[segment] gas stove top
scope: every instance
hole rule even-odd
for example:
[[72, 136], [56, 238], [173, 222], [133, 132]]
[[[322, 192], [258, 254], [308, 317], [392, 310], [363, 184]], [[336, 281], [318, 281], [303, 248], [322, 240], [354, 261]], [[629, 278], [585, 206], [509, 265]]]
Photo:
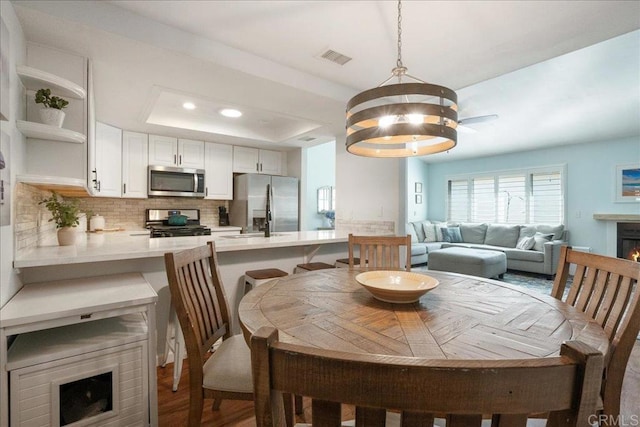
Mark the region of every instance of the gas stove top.
[[167, 237], [190, 236], [211, 235], [211, 229], [205, 226], [197, 225], [173, 226], [169, 226], [159, 225], [157, 226], [150, 226], [150, 237], [154, 238], [159, 237]]
[[[211, 230], [210, 228], [200, 224], [200, 213], [199, 209], [146, 209], [145, 225], [150, 231], [150, 238], [167, 237], [192, 236], [211, 235]], [[186, 224], [182, 225], [169, 225], [169, 217], [173, 215], [179, 215], [186, 216]]]

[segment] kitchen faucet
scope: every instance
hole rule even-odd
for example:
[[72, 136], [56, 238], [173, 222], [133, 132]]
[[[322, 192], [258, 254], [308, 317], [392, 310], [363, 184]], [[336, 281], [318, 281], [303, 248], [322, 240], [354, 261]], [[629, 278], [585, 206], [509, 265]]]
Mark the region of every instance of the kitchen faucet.
[[270, 184], [267, 184], [266, 191], [267, 191], [266, 198], [265, 231], [265, 237], [270, 237], [270, 232], [271, 210], [271, 188]]

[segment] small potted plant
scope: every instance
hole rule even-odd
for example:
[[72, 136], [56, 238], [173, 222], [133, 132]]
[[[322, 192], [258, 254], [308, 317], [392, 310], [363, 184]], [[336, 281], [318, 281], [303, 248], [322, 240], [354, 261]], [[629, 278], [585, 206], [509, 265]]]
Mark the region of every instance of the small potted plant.
[[52, 192], [51, 196], [40, 201], [39, 204], [44, 204], [51, 213], [52, 217], [48, 222], [52, 221], [56, 223], [58, 242], [60, 246], [67, 246], [75, 244], [76, 236], [76, 231], [75, 227], [79, 224], [79, 208], [77, 200], [74, 199], [66, 200], [59, 198], [55, 192]]
[[64, 120], [65, 114], [62, 110], [70, 103], [68, 101], [60, 97], [51, 95], [51, 90], [47, 88], [38, 90], [35, 95], [35, 102], [38, 104], [43, 104], [44, 108], [40, 109], [40, 116], [42, 123], [53, 126], [61, 127]]

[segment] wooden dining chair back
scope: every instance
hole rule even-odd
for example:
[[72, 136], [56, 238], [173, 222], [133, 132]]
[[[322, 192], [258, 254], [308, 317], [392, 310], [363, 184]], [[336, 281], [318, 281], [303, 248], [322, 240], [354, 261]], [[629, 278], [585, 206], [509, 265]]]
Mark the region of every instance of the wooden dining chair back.
[[[354, 268], [374, 270], [374, 269], [395, 270], [402, 270], [411, 271], [411, 236], [362, 236], [349, 234], [348, 246], [349, 260], [349, 268]], [[404, 249], [405, 265], [401, 265], [401, 259], [402, 251]], [[359, 257], [359, 263], [354, 262]]]
[[[165, 264], [171, 296], [184, 338], [189, 368], [190, 403], [189, 410], [189, 426], [200, 426], [204, 397], [214, 398], [213, 409], [218, 410], [222, 399], [253, 400], [253, 389], [251, 375], [250, 351], [242, 335], [231, 336], [231, 324], [225, 291], [220, 276], [214, 242], [209, 242], [207, 245], [174, 253], [165, 253]], [[222, 341], [216, 350], [209, 356], [210, 349], [220, 338]]]
[[598, 400], [603, 364], [603, 354], [582, 343], [574, 341], [563, 344], [558, 357], [518, 360], [439, 360], [369, 354], [343, 353], [279, 342], [277, 329], [263, 326], [251, 338], [256, 418], [257, 427], [284, 427], [286, 422], [282, 402], [282, 393], [297, 393], [311, 398], [311, 426], [316, 427], [337, 427], [341, 425], [341, 404], [355, 405], [356, 426], [381, 427], [385, 425], [386, 409], [400, 411], [400, 426], [405, 427], [433, 426], [434, 414], [445, 415], [447, 427], [472, 427], [481, 425], [483, 414], [492, 416], [495, 426], [525, 426], [529, 414], [549, 412], [547, 425], [588, 426]]
[[[584, 312], [603, 327], [610, 340], [609, 352], [605, 356], [606, 363], [602, 388], [602, 396], [605, 414], [618, 415], [620, 411], [620, 400], [624, 375], [629, 357], [640, 329], [640, 293], [638, 288], [640, 279], [640, 263], [620, 258], [615, 258], [573, 250], [568, 246], [561, 246], [560, 258], [552, 292], [552, 296], [569, 304]], [[568, 292], [565, 292], [569, 279], [571, 266], [576, 268]]]

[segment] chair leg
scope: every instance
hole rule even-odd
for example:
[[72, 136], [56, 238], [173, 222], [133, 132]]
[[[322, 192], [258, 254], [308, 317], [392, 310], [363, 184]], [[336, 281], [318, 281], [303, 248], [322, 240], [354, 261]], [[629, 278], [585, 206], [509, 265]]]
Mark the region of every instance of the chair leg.
[[183, 337], [179, 336], [179, 332], [177, 329], [175, 333], [174, 352], [174, 357], [173, 378], [172, 391], [177, 391], [181, 376], [183, 363], [182, 349], [182, 345]]
[[190, 390], [189, 415], [189, 421], [188, 423], [189, 427], [201, 427], [201, 422], [203, 407], [203, 398], [204, 400], [202, 389], [198, 390]]
[[295, 425], [294, 404], [293, 405], [294, 396], [289, 393], [283, 393], [283, 403], [285, 415], [286, 425], [288, 427], [292, 427]]
[[304, 410], [303, 409], [303, 403], [302, 396], [298, 395], [295, 395], [295, 412], [298, 416], [299, 415], [303, 414]]
[[175, 312], [172, 306], [170, 309], [170, 314], [167, 326], [164, 351], [162, 358], [160, 362], [161, 367], [166, 367], [169, 352], [172, 348], [173, 336], [174, 338], [173, 332], [174, 333], [173, 328], [175, 324], [174, 321]]
[[219, 410], [223, 399], [219, 398], [214, 398], [213, 401], [212, 405], [212, 409], [213, 411], [217, 411]]

